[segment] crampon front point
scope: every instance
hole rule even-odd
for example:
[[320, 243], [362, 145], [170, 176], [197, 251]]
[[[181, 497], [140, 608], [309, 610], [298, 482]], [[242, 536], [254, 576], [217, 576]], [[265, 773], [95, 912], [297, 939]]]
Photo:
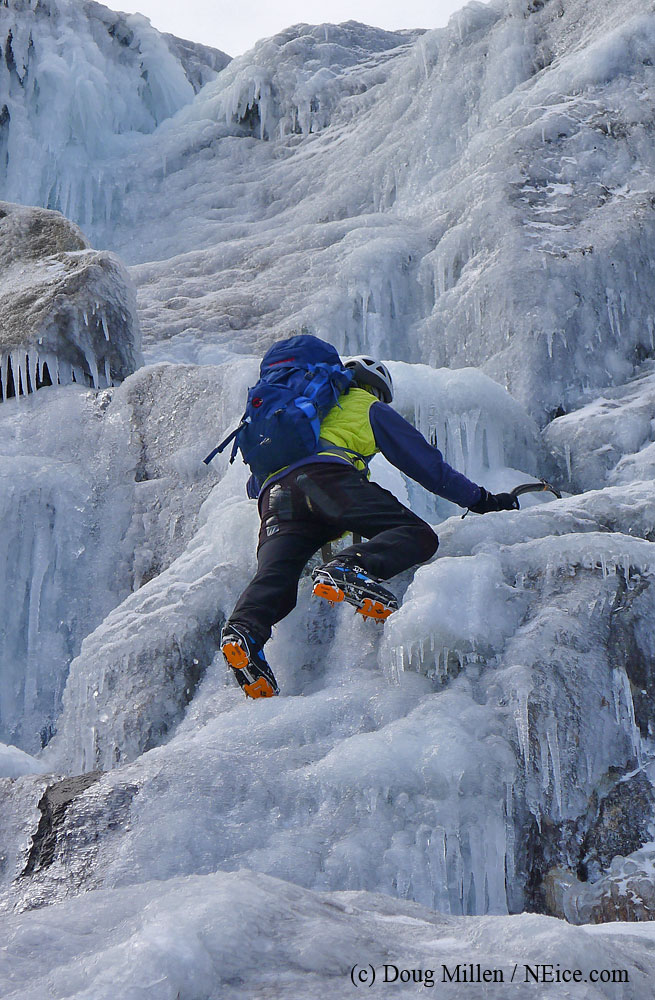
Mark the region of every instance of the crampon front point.
[[272, 697], [280, 692], [274, 675], [262, 651], [247, 631], [232, 625], [226, 625], [221, 636], [221, 650], [229, 666], [234, 670], [236, 679], [247, 697], [253, 698]]
[[359, 568], [340, 564], [336, 561], [315, 570], [312, 575], [314, 583], [313, 591], [315, 595], [335, 604], [345, 602], [351, 604], [364, 619], [384, 622], [399, 606], [393, 594]]

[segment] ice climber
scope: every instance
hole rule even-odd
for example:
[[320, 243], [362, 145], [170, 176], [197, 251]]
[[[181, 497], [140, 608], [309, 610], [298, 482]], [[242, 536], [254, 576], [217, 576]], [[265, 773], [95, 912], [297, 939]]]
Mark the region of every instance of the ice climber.
[[[313, 572], [313, 593], [334, 603], [349, 602], [365, 617], [383, 621], [398, 607], [395, 596], [380, 583], [434, 556], [439, 540], [431, 527], [386, 490], [368, 479], [368, 462], [380, 451], [394, 466], [429, 491], [477, 514], [518, 508], [518, 501], [508, 493], [492, 494], [448, 465], [439, 450], [392, 408], [393, 386], [390, 372], [382, 362], [367, 356], [350, 357], [342, 363], [333, 347], [313, 337], [300, 335], [274, 345], [262, 359], [261, 380], [249, 394], [249, 403], [241, 425], [216, 451], [234, 437], [254, 473], [248, 483], [248, 496], [257, 497], [261, 521], [257, 553], [258, 568], [222, 629], [221, 650], [247, 697], [270, 697], [280, 692], [263, 650], [274, 626], [295, 608], [299, 578], [310, 557], [325, 545], [349, 531], [368, 540], [350, 545]], [[289, 414], [300, 425], [299, 409], [313, 421], [315, 437], [310, 439], [310, 451], [295, 460], [290, 441], [297, 432]], [[320, 406], [321, 392], [327, 392], [328, 404]], [[277, 454], [289, 459], [276, 468]], [[284, 440], [276, 443], [276, 427]], [[264, 478], [261, 470], [273, 470]]]

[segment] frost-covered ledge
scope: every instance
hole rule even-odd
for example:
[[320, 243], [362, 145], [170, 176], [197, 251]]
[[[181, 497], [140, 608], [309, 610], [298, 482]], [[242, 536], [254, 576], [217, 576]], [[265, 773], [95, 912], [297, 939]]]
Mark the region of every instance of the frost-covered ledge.
[[0, 400], [34, 391], [42, 385], [76, 383], [99, 388], [120, 382], [142, 364], [135, 294], [131, 281], [119, 258], [111, 253], [92, 249], [80, 229], [57, 212], [0, 202]]

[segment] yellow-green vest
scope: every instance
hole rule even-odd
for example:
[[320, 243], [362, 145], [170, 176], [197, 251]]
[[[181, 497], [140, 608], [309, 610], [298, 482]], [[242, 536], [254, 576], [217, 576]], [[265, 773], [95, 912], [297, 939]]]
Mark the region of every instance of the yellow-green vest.
[[[368, 460], [381, 450], [377, 446], [371, 425], [369, 415], [370, 408], [378, 399], [366, 390], [351, 388], [349, 392], [339, 397], [339, 403], [330, 410], [322, 422], [320, 428], [320, 447], [316, 454], [321, 455], [333, 454], [340, 459], [345, 459], [362, 472], [367, 468], [367, 464], [350, 452], [355, 452]], [[284, 467], [269, 475], [263, 485], [284, 471]], [[338, 446], [331, 452], [328, 442]]]
[[[351, 388], [349, 392], [340, 396], [339, 403], [332, 408], [321, 423], [320, 432], [321, 446], [317, 454], [322, 455], [333, 454], [338, 457], [346, 459], [362, 472], [368, 465], [348, 452], [354, 452], [369, 459], [379, 452], [370, 422], [369, 412], [371, 407], [378, 400], [375, 396], [363, 389]], [[323, 447], [323, 442], [330, 442], [339, 447], [332, 452], [328, 447]], [[337, 449], [349, 449], [346, 453]]]

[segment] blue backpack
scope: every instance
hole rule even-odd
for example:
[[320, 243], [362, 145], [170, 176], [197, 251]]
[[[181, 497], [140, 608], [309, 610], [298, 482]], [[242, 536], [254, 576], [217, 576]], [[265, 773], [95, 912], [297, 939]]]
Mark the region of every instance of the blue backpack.
[[204, 459], [205, 465], [234, 441], [230, 462], [234, 461], [238, 449], [260, 485], [273, 473], [315, 453], [319, 446], [321, 421], [350, 385], [354, 373], [345, 369], [335, 348], [315, 336], [302, 334], [276, 343], [264, 355], [260, 368], [260, 379], [254, 387], [249, 389], [246, 408], [239, 426]]

